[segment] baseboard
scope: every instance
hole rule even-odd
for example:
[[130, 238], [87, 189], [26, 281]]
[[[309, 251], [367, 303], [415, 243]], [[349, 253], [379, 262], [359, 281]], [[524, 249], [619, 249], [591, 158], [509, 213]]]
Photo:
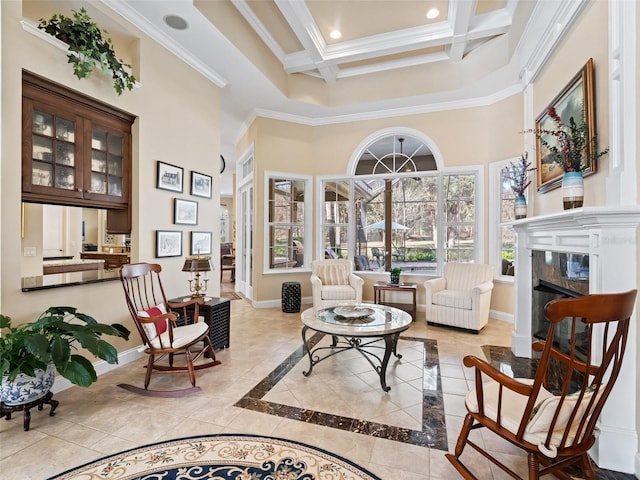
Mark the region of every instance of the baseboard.
[[[95, 370], [98, 377], [103, 374], [139, 359], [145, 356], [145, 355], [141, 345], [124, 351], [118, 354], [118, 364], [110, 364], [103, 360], [101, 360], [93, 364]], [[69, 380], [57, 374], [53, 387], [51, 389], [54, 394], [60, 392], [74, 386]]]
[[513, 324], [514, 324], [514, 315], [510, 313], [502, 312], [500, 311], [490, 310], [489, 316], [494, 319], [497, 320], [507, 322]]
[[638, 477], [640, 461], [638, 456], [637, 447], [637, 433], [632, 429], [625, 429], [608, 427], [599, 423], [599, 434], [597, 437], [595, 445], [588, 451], [596, 465], [600, 468], [611, 470], [628, 474], [632, 474], [635, 469], [635, 476]]
[[[282, 305], [281, 299], [272, 299], [274, 300], [258, 301], [252, 301], [252, 306], [255, 308], [280, 308]], [[312, 297], [301, 297], [301, 305], [312, 305]]]

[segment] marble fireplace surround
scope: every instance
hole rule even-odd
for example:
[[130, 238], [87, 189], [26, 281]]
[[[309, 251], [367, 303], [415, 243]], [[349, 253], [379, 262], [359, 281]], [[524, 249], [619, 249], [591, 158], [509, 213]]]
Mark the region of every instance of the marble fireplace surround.
[[[532, 251], [545, 251], [584, 254], [589, 255], [589, 293], [601, 293], [625, 291], [638, 287], [638, 276], [640, 253], [640, 206], [622, 206], [618, 207], [586, 207], [553, 214], [522, 219], [514, 222], [513, 226], [516, 232], [515, 323], [512, 338], [512, 350], [516, 356], [530, 358], [532, 353]], [[599, 424], [600, 434], [590, 454], [599, 467], [634, 474], [634, 464], [640, 464], [638, 448], [637, 416], [640, 412], [640, 400], [637, 396], [636, 383], [638, 376], [638, 308], [636, 307], [631, 323], [624, 363], [615, 387], [602, 413]]]

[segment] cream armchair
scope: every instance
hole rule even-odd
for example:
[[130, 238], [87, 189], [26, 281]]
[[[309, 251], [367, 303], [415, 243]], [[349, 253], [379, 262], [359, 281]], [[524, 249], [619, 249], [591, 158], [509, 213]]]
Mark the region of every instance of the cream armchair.
[[313, 304], [316, 311], [320, 309], [347, 303], [361, 303], [362, 299], [363, 279], [352, 273], [352, 262], [348, 260], [336, 259], [329, 259], [327, 260], [316, 260], [312, 262], [312, 274], [310, 279], [312, 286], [312, 292]]
[[477, 333], [487, 324], [489, 315], [491, 296], [493, 285], [494, 267], [491, 265], [467, 263], [449, 263], [444, 265], [444, 277], [425, 281], [426, 297], [426, 319], [428, 323], [447, 325], [475, 331]]

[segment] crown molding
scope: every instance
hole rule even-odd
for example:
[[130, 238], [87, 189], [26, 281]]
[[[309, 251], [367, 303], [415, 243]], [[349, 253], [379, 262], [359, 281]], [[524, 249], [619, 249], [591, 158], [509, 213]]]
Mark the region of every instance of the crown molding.
[[521, 84], [516, 84], [486, 96], [467, 99], [446, 101], [434, 103], [425, 102], [421, 104], [404, 107], [381, 108], [364, 112], [353, 113], [315, 117], [286, 113], [267, 109], [256, 109], [244, 123], [248, 125], [256, 118], [266, 118], [310, 126], [320, 126], [397, 117], [477, 107], [487, 106], [522, 92], [525, 87]]
[[262, 40], [265, 44], [281, 63], [285, 62], [286, 54], [264, 25], [254, 13], [245, 0], [230, 0], [234, 6]]
[[591, 0], [574, 0], [550, 1], [538, 1], [535, 6], [530, 19], [516, 48], [515, 56], [523, 60], [520, 71], [521, 78], [527, 83], [532, 83], [537, 77], [545, 64], [557, 47], [577, 18]]
[[101, 0], [102, 3], [111, 9], [122, 17], [128, 22], [134, 25], [156, 42], [165, 48], [213, 83], [220, 88], [224, 87], [228, 84], [227, 80], [205, 64], [196, 57], [188, 50], [177, 43], [125, 2], [121, 0]]

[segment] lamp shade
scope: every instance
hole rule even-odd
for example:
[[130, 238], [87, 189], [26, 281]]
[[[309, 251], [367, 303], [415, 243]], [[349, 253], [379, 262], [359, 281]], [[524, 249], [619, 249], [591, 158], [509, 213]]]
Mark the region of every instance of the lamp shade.
[[210, 261], [210, 257], [186, 257], [184, 265], [182, 269], [183, 272], [205, 272], [212, 271], [212, 266]]

